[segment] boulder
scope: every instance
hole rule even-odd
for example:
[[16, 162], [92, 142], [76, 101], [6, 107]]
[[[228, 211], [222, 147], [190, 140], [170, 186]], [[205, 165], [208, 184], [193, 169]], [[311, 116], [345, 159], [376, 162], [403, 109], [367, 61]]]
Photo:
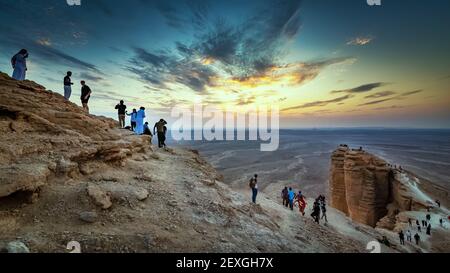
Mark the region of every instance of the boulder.
[[88, 185], [87, 189], [87, 193], [91, 198], [98, 207], [99, 205], [102, 209], [106, 209], [111, 208], [112, 204], [109, 193], [104, 191], [99, 187], [95, 185]]
[[28, 248], [23, 242], [19, 241], [11, 241], [13, 242], [9, 242], [6, 247], [6, 251], [9, 253], [30, 253], [30, 252]]
[[135, 188], [134, 190], [134, 194], [137, 200], [142, 201], [148, 198], [149, 194], [149, 193], [146, 189], [142, 188]]
[[81, 212], [79, 216], [80, 220], [81, 220], [87, 223], [93, 223], [97, 221], [98, 217], [97, 213], [96, 212], [92, 212], [86, 211], [85, 212]]

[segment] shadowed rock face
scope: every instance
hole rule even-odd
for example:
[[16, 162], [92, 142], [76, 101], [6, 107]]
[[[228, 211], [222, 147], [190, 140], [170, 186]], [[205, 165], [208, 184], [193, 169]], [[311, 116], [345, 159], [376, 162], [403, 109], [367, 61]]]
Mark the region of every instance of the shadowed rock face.
[[344, 169], [344, 161], [345, 153], [347, 152], [347, 148], [341, 147], [332, 154], [331, 161], [330, 183], [331, 201], [331, 206], [343, 212], [348, 215], [348, 208], [346, 198], [345, 176]]
[[[353, 220], [370, 226], [394, 230], [401, 230], [409, 220], [408, 212], [427, 212], [436, 206], [433, 195], [439, 192], [440, 196], [448, 196], [447, 190], [437, 186], [406, 171], [394, 168], [385, 161], [362, 150], [353, 150], [342, 144], [338, 149], [334, 151], [331, 158], [330, 181], [330, 192], [331, 206], [343, 212]], [[433, 189], [425, 192], [425, 188]]]
[[392, 172], [385, 161], [379, 159], [363, 151], [359, 151], [351, 150], [346, 147], [341, 147], [333, 153], [332, 157], [330, 187], [331, 189], [331, 205], [345, 213], [354, 220], [374, 227], [380, 219], [386, 215], [387, 211], [386, 207], [391, 201], [390, 177]]
[[65, 100], [61, 95], [48, 91], [43, 87], [31, 81], [15, 81], [5, 74], [0, 73], [0, 134], [2, 138], [0, 142], [0, 197], [4, 197], [18, 191], [34, 191], [45, 184], [50, 177], [59, 176], [66, 176], [72, 178], [91, 172], [100, 164], [120, 164], [135, 151], [147, 150], [149, 141], [148, 137], [136, 137], [124, 130], [118, 130], [116, 121], [103, 117], [97, 117], [87, 114], [78, 106]]

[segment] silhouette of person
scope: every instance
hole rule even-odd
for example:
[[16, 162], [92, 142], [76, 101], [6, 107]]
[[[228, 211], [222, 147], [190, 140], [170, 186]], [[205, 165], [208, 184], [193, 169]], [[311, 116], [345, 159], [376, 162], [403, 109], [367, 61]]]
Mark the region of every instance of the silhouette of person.
[[20, 81], [25, 80], [27, 68], [26, 59], [27, 59], [29, 55], [26, 49], [21, 49], [18, 53], [13, 56], [11, 60], [11, 64], [13, 69], [12, 79], [13, 78]]
[[72, 72], [70, 71], [69, 70], [64, 78], [63, 85], [64, 83], [64, 96], [66, 100], [69, 100], [72, 92], [71, 85], [73, 85], [73, 83], [71, 81]]
[[115, 110], [116, 108], [118, 111], [119, 126], [122, 128], [126, 127], [125, 126], [126, 108], [127, 108], [122, 99], [120, 102], [120, 103], [115, 106]]
[[160, 121], [156, 123], [155, 124], [153, 129], [155, 136], [157, 132], [158, 142], [158, 146], [159, 148], [164, 147], [166, 146], [165, 141], [165, 136], [167, 128], [165, 128], [165, 126], [167, 123], [164, 119], [160, 119]]
[[86, 84], [84, 80], [82, 81], [81, 82], [82, 87], [81, 90], [81, 97], [80, 97], [83, 108], [85, 109], [87, 113], [89, 113], [89, 109], [88, 104], [90, 97], [92, 93], [91, 89]]

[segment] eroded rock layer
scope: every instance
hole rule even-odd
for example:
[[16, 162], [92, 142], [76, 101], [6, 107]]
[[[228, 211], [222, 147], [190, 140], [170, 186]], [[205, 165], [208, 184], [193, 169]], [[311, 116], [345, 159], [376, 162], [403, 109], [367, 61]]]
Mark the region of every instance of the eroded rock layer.
[[43, 87], [31, 81], [16, 81], [0, 72], [0, 134], [2, 138], [0, 142], [0, 197], [8, 196], [18, 191], [32, 192], [45, 185], [50, 176], [67, 176], [71, 178], [91, 173], [101, 165], [106, 164], [122, 164], [123, 160], [136, 151], [145, 151], [149, 146], [149, 138], [133, 136], [131, 132], [116, 129], [118, 124], [113, 120], [108, 118], [89, 115], [76, 105], [65, 100], [61, 95], [47, 90]]

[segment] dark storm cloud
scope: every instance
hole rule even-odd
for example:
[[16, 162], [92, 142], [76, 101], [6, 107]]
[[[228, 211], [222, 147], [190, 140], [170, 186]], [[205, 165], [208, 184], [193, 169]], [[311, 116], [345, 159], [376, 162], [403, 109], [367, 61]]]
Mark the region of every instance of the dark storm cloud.
[[350, 89], [343, 90], [339, 90], [331, 91], [330, 93], [334, 94], [335, 93], [362, 93], [367, 92], [380, 87], [383, 86], [387, 85], [389, 83], [377, 82], [376, 83], [372, 83], [366, 84]]
[[93, 64], [82, 60], [53, 47], [50, 43], [49, 45], [42, 43], [42, 40], [31, 40], [30, 38], [23, 36], [13, 35], [9, 37], [0, 37], [0, 41], [3, 45], [7, 45], [14, 48], [26, 48], [30, 54], [30, 58], [36, 58], [42, 61], [56, 63], [61, 65], [70, 66], [75, 66], [82, 69], [86, 69], [96, 73], [102, 74], [102, 72]]
[[421, 90], [415, 90], [403, 93], [400, 94], [389, 98], [372, 101], [366, 102], [359, 105], [360, 106], [366, 106], [378, 104], [389, 101], [396, 100], [401, 100], [413, 95], [423, 92], [423, 90], [419, 89]]
[[334, 58], [325, 60], [309, 62], [305, 63], [301, 63], [299, 68], [296, 70], [294, 74], [297, 85], [313, 79], [317, 77], [320, 72], [325, 68], [334, 64], [337, 64], [345, 62], [353, 59], [354, 58], [350, 58], [344, 57], [342, 58]]
[[399, 97], [406, 97], [417, 94], [423, 92], [423, 90], [419, 89], [421, 90], [416, 90], [404, 93], [399, 95]]
[[372, 110], [385, 110], [400, 109], [407, 108], [407, 106], [403, 106], [393, 105], [392, 106], [384, 107], [379, 107]]
[[197, 30], [203, 30], [207, 26], [208, 18], [208, 13], [209, 1], [203, 0], [186, 0], [178, 1], [162, 0], [158, 0], [151, 2], [144, 0], [140, 0], [142, 4], [147, 4], [151, 3], [159, 12], [164, 18], [166, 24], [171, 27], [175, 29], [181, 30], [185, 30], [190, 27]]
[[393, 100], [393, 98], [387, 98], [389, 99], [384, 99], [372, 101], [361, 104], [358, 105], [360, 106], [365, 106], [378, 104], [388, 101]]
[[141, 48], [135, 48], [134, 50], [135, 56], [129, 61], [129, 65], [125, 68], [129, 71], [137, 75], [141, 81], [143, 81], [160, 88], [167, 88], [166, 83], [178, 83], [186, 86], [196, 91], [202, 92], [207, 85], [212, 86], [212, 78], [217, 75], [212, 69], [197, 62], [177, 56], [164, 53], [165, 52], [153, 53], [149, 52]]
[[386, 97], [396, 94], [395, 92], [391, 91], [380, 91], [382, 92], [378, 92], [370, 95], [365, 96], [364, 98], [374, 99], [378, 99], [384, 97]]
[[10, 13], [7, 11], [11, 8], [10, 1], [0, 0], [0, 17], [11, 24], [3, 24], [0, 28], [2, 35], [0, 35], [0, 49], [6, 51], [17, 51], [21, 48], [26, 48], [30, 54], [30, 60], [47, 65], [49, 64], [75, 67], [99, 74], [102, 74], [97, 66], [91, 63], [76, 57], [64, 51], [61, 45], [67, 43], [79, 45], [85, 43], [85, 34], [81, 25], [69, 19], [72, 9], [68, 8], [67, 4], [63, 1], [59, 1], [51, 0], [43, 2], [37, 1], [14, 1], [14, 12]]
[[157, 1], [155, 4], [158, 10], [163, 16], [164, 17], [167, 24], [168, 25], [174, 28], [181, 28], [186, 23], [184, 19], [180, 16], [180, 12], [176, 9], [174, 5], [168, 1]]
[[[190, 22], [190, 27], [195, 30], [194, 39], [189, 44], [176, 42], [174, 50], [161, 53], [141, 48], [134, 48], [134, 56], [129, 60], [129, 64], [125, 69], [135, 74], [144, 82], [162, 87], [171, 82], [182, 84], [196, 91], [204, 91], [206, 87], [214, 85], [213, 78], [219, 74], [226, 75], [236, 79], [244, 79], [250, 77], [263, 75], [279, 64], [283, 52], [282, 47], [286, 41], [293, 38], [298, 32], [301, 25], [300, 16], [300, 0], [281, 0], [274, 3], [269, 1], [266, 6], [257, 11], [249, 18], [238, 24], [230, 22], [225, 18], [216, 18], [209, 15], [208, 6], [202, 1], [185, 1], [186, 5], [175, 5], [170, 2], [156, 2], [158, 9], [169, 25], [176, 27], [181, 23]], [[180, 12], [181, 7], [187, 7], [190, 13], [189, 19], [184, 19], [185, 14]], [[204, 65], [203, 61], [212, 62], [212, 66]]]
[[232, 74], [239, 77], [250, 77], [256, 75], [264, 74], [270, 68], [276, 66], [283, 52], [282, 47], [286, 41], [295, 37], [299, 30], [301, 25], [300, 14], [300, 5], [301, 1], [297, 0], [281, 0], [283, 1], [267, 2], [269, 4], [260, 10], [256, 10], [254, 15], [243, 23], [239, 25], [234, 25], [225, 19], [215, 20], [207, 26], [208, 32], [202, 34], [199, 39], [194, 45], [195, 51], [206, 57], [222, 62], [223, 64], [230, 65], [229, 69]]
[[307, 103], [300, 105], [282, 109], [282, 111], [286, 111], [305, 108], [315, 107], [319, 106], [320, 107], [328, 105], [328, 104], [337, 103], [347, 100], [353, 97], [351, 96], [353, 95], [346, 95], [344, 96], [328, 100], [320, 101], [316, 101]]
[[102, 77], [93, 75], [85, 72], [81, 72], [80, 74], [80, 78], [81, 78], [88, 81], [92, 81], [96, 82], [104, 80], [104, 78]]
[[120, 48], [113, 46], [109, 46], [108, 48], [113, 51], [119, 53], [127, 53], [126, 51]]
[[85, 68], [93, 71], [99, 73], [101, 73], [99, 69], [94, 65], [90, 63], [81, 60], [77, 58], [67, 54], [57, 49], [47, 46], [45, 46], [39, 45], [35, 43], [31, 48], [32, 48], [32, 53], [33, 51], [39, 54], [44, 58], [47, 60], [52, 60], [50, 61], [72, 64], [77, 66], [81, 68]]

